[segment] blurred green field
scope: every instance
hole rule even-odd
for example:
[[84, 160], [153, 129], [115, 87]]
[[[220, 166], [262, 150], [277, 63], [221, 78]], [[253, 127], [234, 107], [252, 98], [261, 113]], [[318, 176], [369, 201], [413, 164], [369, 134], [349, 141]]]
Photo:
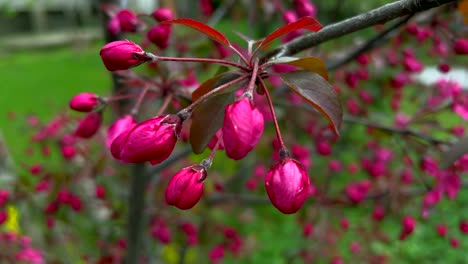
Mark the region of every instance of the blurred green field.
[[95, 92], [101, 94], [106, 94], [110, 85], [110, 76], [103, 66], [100, 60], [98, 43], [77, 49], [71, 47], [46, 50], [28, 51], [22, 51], [1, 56], [0, 65], [1, 78], [3, 87], [0, 91], [0, 104], [1, 108], [0, 129], [5, 137], [6, 143], [16, 163], [20, 162], [23, 158], [25, 149], [29, 145], [28, 128], [25, 121], [27, 116], [35, 115], [42, 121], [47, 121], [56, 114], [68, 110], [68, 101], [74, 94], [85, 91]]

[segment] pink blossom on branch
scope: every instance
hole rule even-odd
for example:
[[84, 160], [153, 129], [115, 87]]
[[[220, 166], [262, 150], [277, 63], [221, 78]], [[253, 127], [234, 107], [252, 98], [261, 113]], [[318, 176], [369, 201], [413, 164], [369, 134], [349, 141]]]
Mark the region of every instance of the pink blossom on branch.
[[290, 158], [286, 158], [272, 166], [272, 167], [267, 173], [264, 180], [267, 193], [272, 204], [280, 211], [285, 214], [291, 214], [297, 212], [302, 206], [312, 191], [312, 188], [309, 177], [303, 165], [297, 161]]

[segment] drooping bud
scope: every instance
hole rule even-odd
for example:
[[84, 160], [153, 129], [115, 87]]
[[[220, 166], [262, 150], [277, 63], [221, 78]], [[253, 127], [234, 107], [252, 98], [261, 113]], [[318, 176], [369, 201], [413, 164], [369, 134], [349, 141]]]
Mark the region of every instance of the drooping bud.
[[454, 42], [453, 49], [456, 54], [463, 55], [468, 55], [468, 39], [460, 38]]
[[98, 130], [102, 122], [102, 116], [101, 112], [91, 112], [83, 119], [82, 119], [77, 128], [75, 132], [75, 135], [79, 137], [85, 138], [89, 138], [93, 136]]
[[81, 93], [76, 95], [70, 100], [69, 105], [70, 108], [76, 111], [83, 112], [88, 112], [92, 111], [95, 106], [99, 104], [99, 98], [100, 97], [95, 94], [91, 93]]
[[149, 161], [153, 165], [161, 162], [169, 157], [173, 150], [177, 141], [177, 136], [181, 129], [182, 120], [177, 115], [168, 115], [164, 116], [158, 116], [147, 120], [136, 125], [131, 129], [123, 132], [111, 143], [111, 152], [114, 158], [121, 160], [128, 163], [140, 163]]
[[264, 180], [267, 193], [273, 205], [280, 211], [285, 214], [291, 214], [297, 212], [302, 206], [310, 194], [312, 189], [309, 177], [303, 165], [297, 161], [290, 158], [286, 158], [272, 166], [272, 167], [267, 173]]
[[109, 128], [107, 132], [106, 143], [106, 147], [110, 148], [113, 141], [123, 132], [127, 130], [131, 129], [136, 125], [136, 121], [132, 115], [125, 115], [125, 116], [116, 120]]
[[212, 1], [210, 0], [200, 0], [199, 4], [200, 10], [203, 15], [208, 17], [211, 16], [214, 10], [213, 11]]
[[223, 141], [226, 153], [227, 156], [235, 160], [239, 160], [245, 157], [257, 144], [263, 132], [264, 126], [264, 120], [263, 116], [259, 110], [255, 108], [249, 98], [245, 97], [243, 99], [226, 106], [222, 130], [223, 134]]
[[147, 61], [151, 60], [140, 47], [136, 44], [130, 41], [126, 40], [121, 40], [108, 43], [100, 50], [100, 55], [105, 66], [109, 71], [113, 71], [124, 70], [137, 66]]
[[161, 49], [166, 49], [169, 43], [169, 38], [171, 31], [171, 29], [169, 25], [157, 25], [155, 26], [154, 26], [149, 30], [147, 34], [147, 38], [154, 44], [158, 46]]
[[413, 218], [409, 216], [405, 216], [402, 220], [402, 229], [399, 238], [401, 240], [405, 240], [407, 236], [409, 236], [413, 231], [415, 227], [416, 223], [416, 222]]
[[208, 176], [204, 167], [200, 165], [193, 165], [183, 169], [174, 175], [169, 183], [165, 193], [165, 199], [167, 204], [175, 206], [180, 209], [184, 210], [189, 209], [196, 205], [200, 199], [203, 193], [204, 188], [204, 184], [203, 180]]
[[136, 14], [129, 10], [124, 9], [119, 11], [116, 15], [116, 17], [119, 21], [121, 30], [128, 32], [136, 32], [136, 31], [138, 27], [138, 18]]
[[152, 14], [152, 16], [156, 21], [161, 22], [174, 19], [174, 16], [172, 10], [168, 8], [158, 8], [160, 9], [156, 9]]

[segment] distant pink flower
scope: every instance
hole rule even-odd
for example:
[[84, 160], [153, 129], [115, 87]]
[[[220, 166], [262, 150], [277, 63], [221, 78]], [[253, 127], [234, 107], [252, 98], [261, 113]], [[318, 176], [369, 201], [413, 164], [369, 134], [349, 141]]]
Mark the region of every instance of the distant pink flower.
[[156, 21], [161, 22], [174, 19], [174, 15], [171, 9], [167, 8], [157, 8], [152, 14], [152, 16]]
[[413, 232], [416, 225], [416, 221], [410, 216], [405, 216], [402, 220], [401, 225], [402, 223], [402, 229], [399, 238], [400, 240], [404, 240]]
[[93, 110], [93, 108], [99, 104], [99, 98], [100, 97], [95, 94], [91, 93], [81, 93], [76, 95], [70, 100], [69, 104], [70, 108], [76, 111], [85, 112], [89, 112]]
[[120, 27], [122, 31], [131, 32], [136, 32], [139, 24], [138, 18], [136, 14], [129, 10], [124, 9], [119, 11], [116, 15], [116, 19], [118, 19], [120, 23]]
[[468, 39], [462, 38], [460, 38], [456, 40], [453, 45], [453, 49], [456, 54], [463, 55], [468, 55]]

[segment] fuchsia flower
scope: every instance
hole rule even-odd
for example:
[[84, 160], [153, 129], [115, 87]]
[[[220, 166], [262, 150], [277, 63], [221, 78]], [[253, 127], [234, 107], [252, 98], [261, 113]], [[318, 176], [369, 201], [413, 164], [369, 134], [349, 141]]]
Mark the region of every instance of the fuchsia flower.
[[99, 96], [96, 95], [92, 93], [81, 93], [76, 95], [70, 100], [69, 104], [70, 108], [76, 111], [83, 112], [89, 112], [93, 110], [95, 106], [99, 104]]
[[468, 55], [468, 39], [460, 38], [454, 42], [453, 49], [456, 54], [463, 55]]
[[82, 119], [77, 128], [75, 132], [75, 135], [79, 137], [85, 138], [89, 138], [93, 136], [98, 130], [102, 122], [102, 116], [101, 112], [91, 112], [83, 119]]
[[297, 161], [290, 158], [286, 158], [272, 166], [272, 167], [267, 173], [264, 180], [267, 193], [273, 205], [280, 211], [285, 214], [291, 214], [297, 212], [302, 206], [312, 191], [309, 177], [303, 165]]
[[400, 240], [404, 240], [413, 232], [416, 225], [416, 221], [410, 216], [405, 216], [402, 220], [402, 229], [399, 238]]
[[363, 181], [351, 183], [346, 187], [346, 194], [349, 199], [354, 203], [357, 204], [367, 197], [367, 194], [371, 186], [371, 184], [369, 180], [363, 180]]
[[443, 224], [440, 224], [436, 226], [436, 232], [437, 232], [439, 236], [444, 237], [447, 235], [448, 230], [447, 226]]
[[110, 34], [113, 35], [117, 35], [121, 30], [120, 22], [118, 18], [117, 17], [113, 17], [115, 18], [110, 19], [107, 25], [107, 29]]
[[293, 1], [295, 10], [299, 17], [301, 17], [310, 16], [315, 17], [317, 12], [316, 8], [314, 4], [308, 0], [295, 0]]
[[203, 15], [208, 17], [211, 16], [214, 10], [213, 11], [212, 1], [210, 0], [200, 0], [199, 4], [200, 10]]
[[180, 209], [184, 210], [189, 209], [196, 205], [200, 199], [203, 193], [204, 187], [204, 182], [203, 182], [207, 175], [206, 170], [200, 165], [193, 165], [183, 169], [174, 175], [169, 183], [165, 193], [165, 199], [167, 204], [175, 206]]
[[160, 9], [156, 9], [152, 14], [152, 16], [156, 21], [161, 22], [174, 19], [174, 16], [172, 10], [168, 8], [158, 8]]
[[136, 14], [129, 10], [124, 9], [119, 11], [116, 15], [116, 17], [119, 21], [121, 30], [128, 32], [136, 32], [139, 22], [138, 23], [138, 18]]
[[106, 145], [109, 149], [110, 148], [113, 141], [123, 132], [127, 130], [131, 129], [136, 125], [136, 121], [132, 115], [126, 115], [123, 117], [118, 119], [108, 128], [106, 140]]
[[181, 129], [182, 120], [176, 115], [167, 115], [163, 116], [159, 116], [149, 119], [134, 126], [134, 127], [123, 132], [111, 143], [111, 154], [117, 159], [129, 163], [140, 163], [149, 161], [152, 165], [157, 164], [168, 158], [172, 152], [177, 141], [177, 137]]
[[155, 25], [157, 26], [153, 26], [149, 31], [148, 30], [147, 37], [150, 41], [161, 49], [166, 49], [169, 43], [169, 38], [171, 31], [170, 25]]
[[257, 144], [263, 132], [264, 126], [264, 118], [260, 111], [254, 107], [250, 99], [245, 97], [240, 100], [226, 106], [222, 130], [223, 134], [223, 141], [227, 156], [235, 160], [239, 160], [245, 157]]
[[127, 40], [121, 40], [108, 43], [100, 50], [100, 55], [105, 66], [109, 71], [113, 71], [124, 70], [137, 66], [147, 61], [151, 60], [140, 47], [136, 44]]

